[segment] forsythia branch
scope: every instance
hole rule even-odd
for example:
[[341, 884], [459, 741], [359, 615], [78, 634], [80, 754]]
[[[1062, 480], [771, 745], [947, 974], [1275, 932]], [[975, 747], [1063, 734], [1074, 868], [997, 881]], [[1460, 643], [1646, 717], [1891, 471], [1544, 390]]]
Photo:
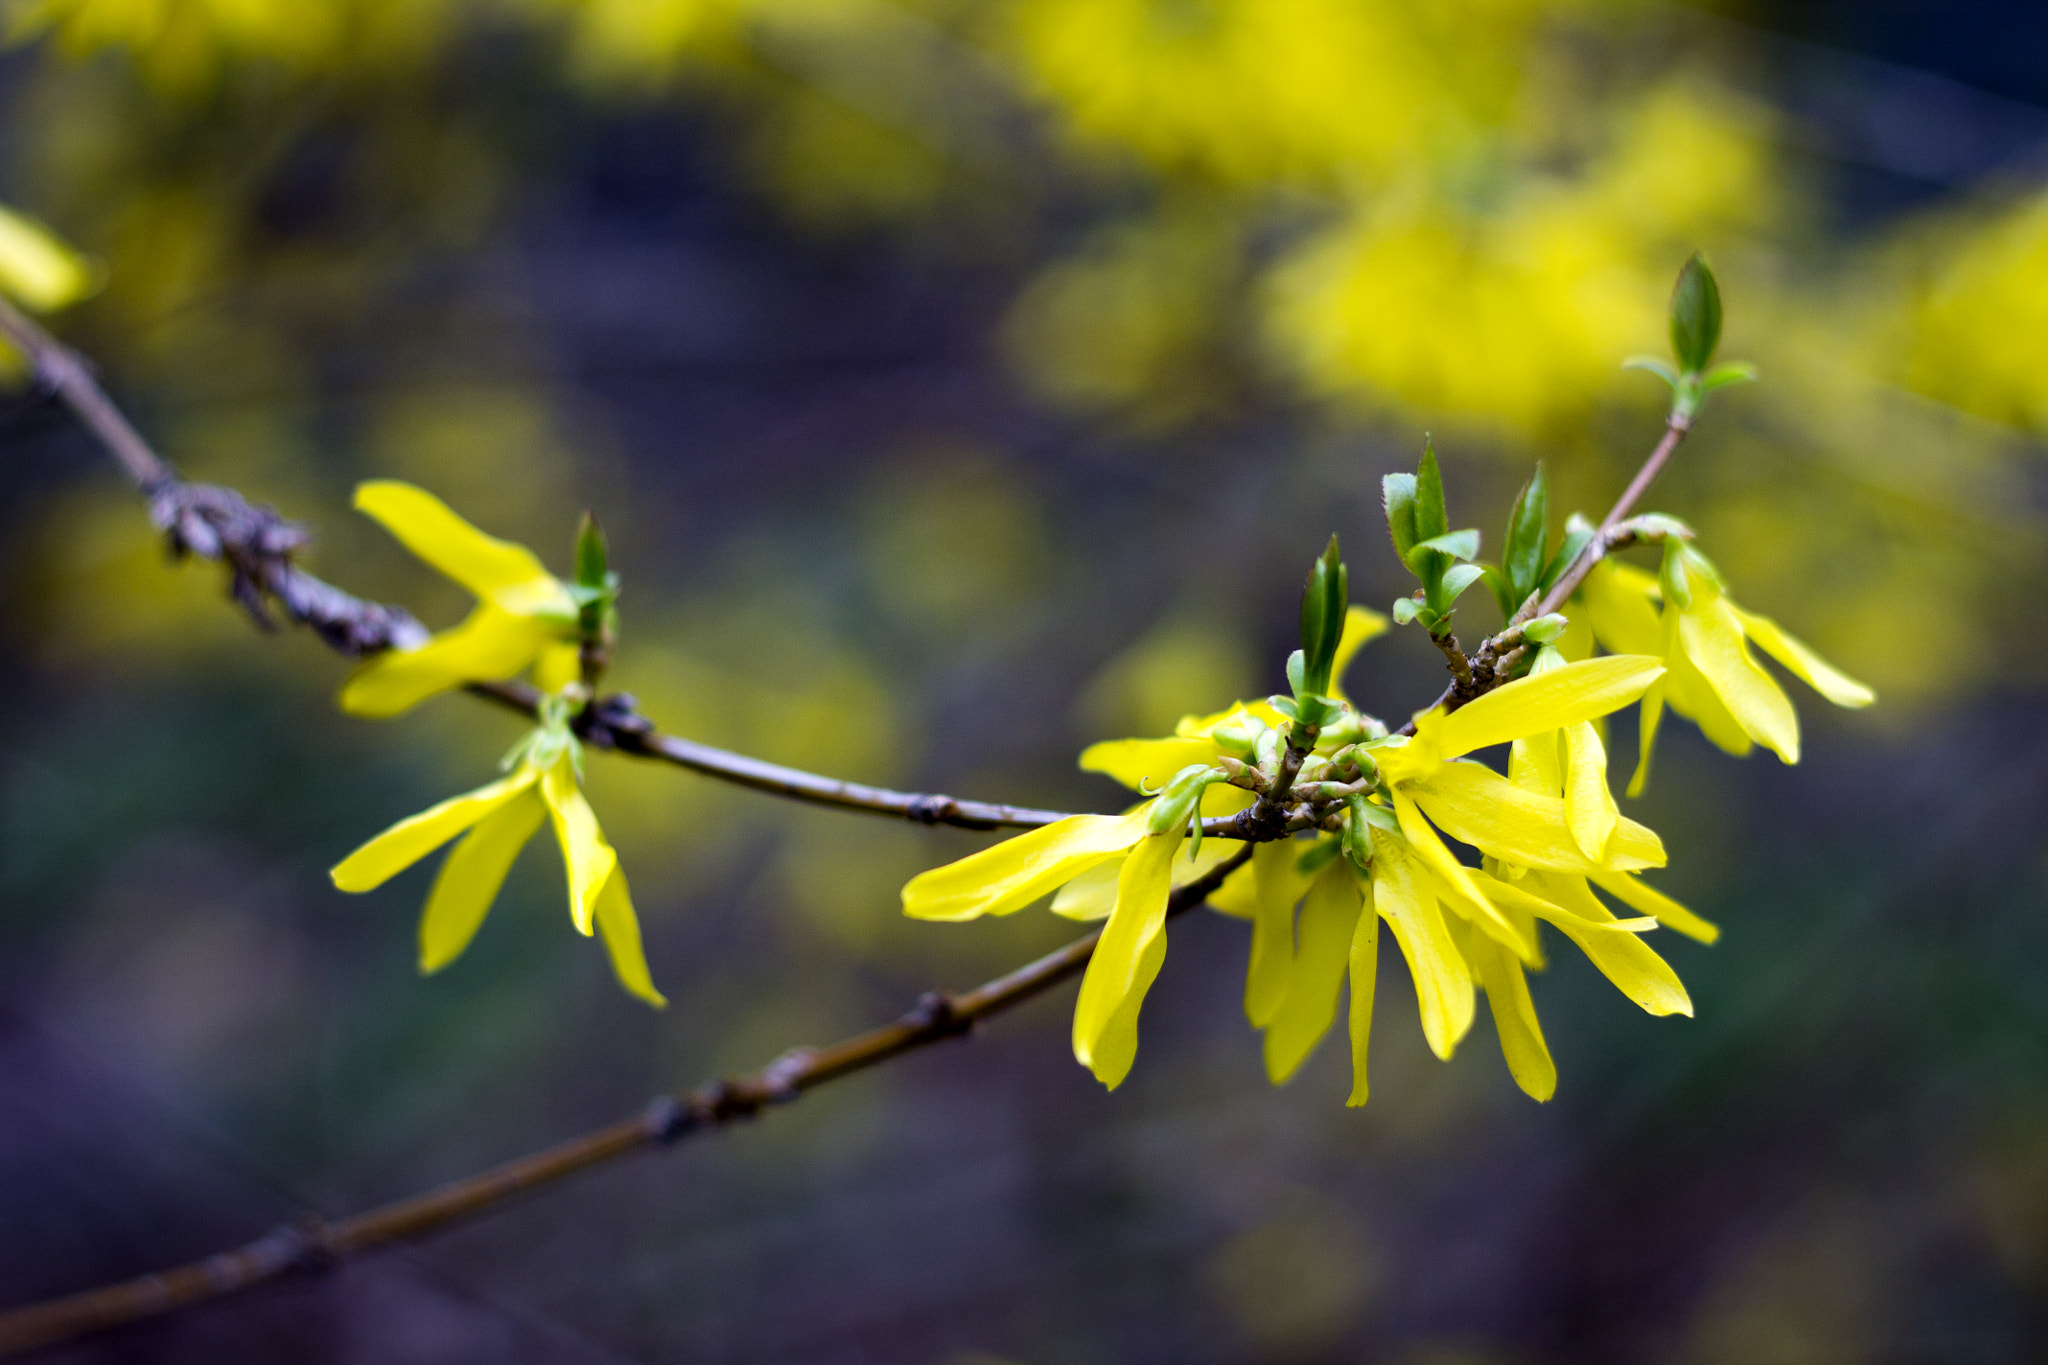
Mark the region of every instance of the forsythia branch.
[[[382, 1246], [416, 1239], [502, 1206], [513, 1198], [644, 1149], [667, 1145], [793, 1101], [805, 1091], [932, 1044], [969, 1033], [977, 1023], [1037, 996], [1084, 969], [1100, 938], [1099, 931], [965, 993], [930, 992], [897, 1021], [822, 1048], [792, 1050], [756, 1073], [712, 1082], [683, 1094], [658, 1096], [641, 1114], [417, 1196], [331, 1222], [314, 1217], [278, 1228], [243, 1246], [190, 1264], [0, 1314], [0, 1355], [10, 1355], [84, 1336], [248, 1290], [292, 1274], [320, 1271]], [[1175, 917], [1197, 906], [1251, 856], [1250, 846], [1172, 894], [1167, 913]]]

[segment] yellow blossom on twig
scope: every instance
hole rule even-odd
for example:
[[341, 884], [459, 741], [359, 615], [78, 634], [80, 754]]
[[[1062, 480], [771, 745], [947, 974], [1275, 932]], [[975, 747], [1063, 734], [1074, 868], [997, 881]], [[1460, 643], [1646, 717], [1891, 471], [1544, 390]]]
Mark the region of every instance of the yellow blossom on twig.
[[484, 534], [427, 491], [399, 481], [379, 480], [359, 485], [354, 505], [380, 523], [414, 554], [473, 593], [479, 603], [464, 621], [413, 649], [389, 651], [367, 660], [342, 687], [341, 707], [353, 715], [380, 717], [398, 714], [431, 696], [469, 682], [502, 682], [532, 666], [537, 687], [553, 693], [578, 677], [578, 607], [570, 588], [551, 574], [528, 548]]

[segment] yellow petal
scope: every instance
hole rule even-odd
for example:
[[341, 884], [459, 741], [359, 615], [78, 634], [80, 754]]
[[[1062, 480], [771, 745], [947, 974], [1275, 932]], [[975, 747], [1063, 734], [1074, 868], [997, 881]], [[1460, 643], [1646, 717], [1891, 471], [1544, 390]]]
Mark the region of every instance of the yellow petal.
[[497, 810], [532, 785], [536, 775], [527, 769], [447, 801], [397, 823], [364, 844], [330, 870], [334, 885], [347, 892], [369, 891]]
[[1641, 921], [1600, 925], [1574, 915], [1559, 912], [1544, 917], [1569, 937], [1621, 992], [1651, 1015], [1692, 1014], [1693, 1009], [1688, 993], [1672, 968], [1634, 932], [1624, 926]]
[[556, 693], [581, 678], [581, 649], [578, 641], [553, 639], [541, 646], [533, 662], [533, 684], [543, 692]]
[[1347, 610], [1339, 642], [1333, 657], [1331, 676], [1331, 692], [1340, 699], [1349, 700], [1342, 688], [1342, 679], [1350, 661], [1360, 648], [1389, 629], [1390, 621], [1385, 615], [1359, 605], [1350, 605]]
[[1659, 726], [1663, 709], [1667, 683], [1662, 679], [1645, 693], [1641, 701], [1639, 717], [1639, 760], [1626, 792], [1632, 798], [1639, 797], [1646, 786], [1655, 739]]
[[1447, 1061], [1472, 1023], [1475, 1007], [1471, 978], [1445, 924], [1431, 881], [1410, 855], [1406, 841], [1376, 827], [1368, 833], [1372, 844], [1373, 904], [1378, 915], [1387, 921], [1408, 965], [1416, 990], [1422, 1027], [1432, 1052]]
[[544, 773], [539, 786], [564, 857], [572, 919], [579, 933], [592, 934], [595, 904], [600, 890], [617, 865], [616, 854], [603, 837], [594, 814], [577, 783], [569, 757], [565, 755]]
[[1348, 968], [1354, 931], [1362, 904], [1357, 878], [1348, 860], [1341, 857], [1330, 862], [1313, 881], [1302, 904], [1299, 931], [1300, 940], [1284, 998], [1264, 1033], [1264, 1060], [1270, 1080], [1277, 1085], [1291, 1077], [1330, 1028], [1336, 1017], [1338, 997]]
[[1807, 646], [1767, 618], [1743, 610], [1730, 603], [1730, 607], [1748, 638], [1837, 706], [1856, 708], [1868, 706], [1876, 700], [1874, 691], [1829, 665]]
[[1411, 852], [1436, 883], [1438, 894], [1463, 916], [1511, 946], [1524, 960], [1536, 961], [1538, 950], [1533, 940], [1522, 933], [1478, 890], [1469, 870], [1461, 865], [1418, 810], [1415, 802], [1402, 787], [1395, 787], [1392, 792], [1396, 816]]
[[1138, 1026], [1143, 1000], [1162, 967], [1167, 947], [1167, 936], [1162, 932], [1152, 938], [1141, 951], [1130, 989], [1101, 1032], [1087, 1063], [1096, 1077], [1110, 1089], [1116, 1088], [1127, 1076], [1134, 1062], [1138, 1046]]
[[1561, 735], [1557, 732], [1546, 732], [1513, 741], [1510, 748], [1509, 781], [1520, 787], [1543, 796], [1558, 796], [1564, 789], [1564, 768], [1559, 755]]
[[1377, 953], [1379, 916], [1376, 910], [1372, 887], [1365, 887], [1366, 902], [1354, 930], [1348, 965], [1350, 989], [1348, 1029], [1352, 1055], [1353, 1085], [1346, 1104], [1353, 1107], [1365, 1104], [1368, 1098], [1368, 1062], [1370, 1033], [1376, 989]]
[[1245, 1010], [1250, 1023], [1261, 1028], [1270, 1021], [1285, 996], [1294, 958], [1295, 907], [1307, 889], [1308, 879], [1295, 869], [1303, 844], [1292, 839], [1259, 844], [1254, 849], [1252, 864], [1257, 899], [1245, 993]]
[[[1595, 651], [1596, 639], [1594, 631], [1586, 618], [1586, 611], [1576, 608], [1567, 608], [1572, 613], [1568, 616], [1566, 628], [1554, 643], [1559, 654], [1566, 662], [1575, 662], [1592, 657]], [[1609, 651], [1615, 653], [1657, 653], [1654, 648], [1639, 651], [1615, 648]], [[1654, 645], [1654, 634], [1651, 638]]]
[[1590, 722], [1566, 727], [1563, 733], [1567, 757], [1564, 797], [1567, 819], [1574, 841], [1592, 863], [1603, 863], [1609, 839], [1620, 820], [1619, 812], [1606, 780], [1607, 758], [1599, 736]]
[[1658, 591], [1655, 577], [1636, 568], [1605, 559], [1593, 568], [1575, 598], [1594, 634], [1605, 648], [1616, 654], [1659, 654], [1662, 634], [1658, 609], [1654, 604]]
[[1264, 698], [1249, 702], [1237, 701], [1226, 709], [1205, 715], [1191, 714], [1183, 716], [1175, 726], [1175, 738], [1193, 739], [1206, 737], [1217, 727], [1242, 715], [1254, 716], [1270, 727], [1277, 727], [1286, 721]]
[[1512, 954], [1484, 935], [1474, 935], [1468, 949], [1475, 970], [1485, 990], [1504, 1056], [1515, 1080], [1524, 1091], [1539, 1102], [1552, 1098], [1556, 1087], [1556, 1068], [1545, 1042], [1521, 965]]
[[33, 310], [46, 311], [62, 307], [97, 290], [98, 273], [91, 264], [44, 228], [21, 215], [0, 207], [0, 292]]
[[[1230, 873], [1216, 891], [1208, 897], [1207, 904], [1210, 909], [1232, 917], [1248, 921], [1257, 918], [1258, 896], [1255, 873], [1252, 863], [1248, 862]], [[1234, 851], [1242, 847], [1238, 842], [1218, 840]], [[1204, 841], [1205, 852], [1210, 841]]]
[[545, 806], [530, 785], [475, 824], [445, 859], [437, 875], [419, 927], [419, 965], [422, 973], [434, 973], [456, 959], [473, 939], [518, 854], [546, 817]]
[[574, 607], [565, 590], [527, 547], [489, 536], [466, 521], [435, 496], [414, 485], [392, 480], [375, 480], [358, 485], [354, 506], [380, 523], [411, 552], [479, 597], [517, 615], [550, 610], [560, 614], [573, 614]]
[[1184, 767], [1198, 763], [1213, 763], [1219, 754], [1217, 746], [1207, 738], [1131, 739], [1100, 742], [1084, 750], [1079, 759], [1079, 767], [1084, 771], [1104, 773], [1129, 788], [1155, 792]]
[[1668, 642], [1666, 658], [1669, 671], [1664, 679], [1666, 702], [1674, 712], [1693, 721], [1710, 741], [1734, 756], [1745, 756], [1754, 746], [1753, 740], [1690, 657], [1681, 639], [1680, 628], [1684, 613], [1673, 611], [1666, 615]]
[[656, 1008], [665, 1008], [667, 1001], [654, 985], [644, 952], [639, 928], [623, 868], [615, 866], [597, 897], [594, 922], [605, 946], [617, 979], [628, 992]]
[[1663, 925], [1701, 942], [1710, 944], [1716, 941], [1720, 933], [1718, 926], [1691, 911], [1686, 907], [1627, 873], [1617, 872], [1595, 872], [1591, 879], [1599, 886], [1640, 913], [1654, 917]]
[[1664, 671], [1663, 661], [1648, 655], [1612, 655], [1568, 664], [1510, 682], [1443, 717], [1435, 739], [1442, 758], [1451, 759], [1477, 749], [1596, 718], [1637, 700]]
[[1617, 817], [1609, 839], [1605, 864], [1595, 864], [1578, 846], [1567, 827], [1564, 801], [1520, 788], [1476, 762], [1447, 763], [1429, 779], [1407, 784], [1396, 791], [1407, 791], [1439, 828], [1488, 855], [1516, 865], [1567, 871], [1590, 871], [1597, 867], [1628, 870], [1665, 865], [1664, 849], [1655, 832], [1626, 817]]
[[1115, 906], [1117, 880], [1121, 870], [1122, 857], [1114, 857], [1089, 868], [1058, 888], [1049, 907], [1054, 914], [1079, 922], [1090, 922], [1107, 918]]
[[1007, 914], [1023, 908], [1101, 862], [1125, 853], [1144, 836], [1148, 802], [1123, 816], [1078, 815], [1008, 839], [948, 865], [921, 873], [903, 887], [904, 914], [919, 919], [961, 921], [987, 914]]
[[1786, 764], [1799, 761], [1799, 735], [1796, 714], [1779, 684], [1754, 661], [1747, 649], [1740, 623], [1722, 596], [1703, 592], [1696, 595], [1693, 608], [1680, 613], [1680, 638], [1687, 655], [1752, 740], [1776, 751]]
[[417, 650], [384, 652], [364, 662], [344, 685], [339, 699], [342, 710], [359, 717], [385, 717], [399, 714], [428, 697], [471, 681], [503, 681], [524, 670], [553, 635], [551, 629], [531, 618], [511, 615], [484, 603], [458, 626], [435, 635]]
[[[1114, 1088], [1125, 1076], [1135, 1052], [1136, 1010], [1158, 969], [1158, 960], [1146, 961], [1156, 939], [1163, 955], [1165, 913], [1170, 890], [1172, 861], [1185, 836], [1178, 832], [1145, 836], [1127, 857], [1120, 873], [1117, 901], [1084, 974], [1073, 1022], [1073, 1044], [1076, 1058], [1091, 1069], [1105, 1085]], [[1098, 1057], [1097, 1051], [1113, 1023], [1119, 1027]]]

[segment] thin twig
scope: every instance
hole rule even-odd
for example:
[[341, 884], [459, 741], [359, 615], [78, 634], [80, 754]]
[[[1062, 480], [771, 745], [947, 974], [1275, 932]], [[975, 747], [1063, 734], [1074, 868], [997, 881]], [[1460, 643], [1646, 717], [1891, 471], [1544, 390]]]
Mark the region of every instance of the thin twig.
[[[897, 1021], [819, 1049], [794, 1049], [758, 1072], [708, 1083], [684, 1094], [658, 1096], [640, 1114], [437, 1189], [332, 1222], [313, 1218], [279, 1227], [236, 1249], [139, 1278], [0, 1313], [0, 1356], [47, 1346], [243, 1292], [291, 1274], [318, 1271], [391, 1243], [408, 1242], [495, 1210], [516, 1197], [644, 1149], [673, 1143], [797, 1099], [805, 1091], [973, 1029], [977, 1023], [1037, 996], [1084, 969], [1100, 937], [1099, 931], [965, 993], [930, 992]], [[1199, 879], [1173, 891], [1167, 913], [1177, 917], [1201, 903], [1251, 856], [1249, 845]]]

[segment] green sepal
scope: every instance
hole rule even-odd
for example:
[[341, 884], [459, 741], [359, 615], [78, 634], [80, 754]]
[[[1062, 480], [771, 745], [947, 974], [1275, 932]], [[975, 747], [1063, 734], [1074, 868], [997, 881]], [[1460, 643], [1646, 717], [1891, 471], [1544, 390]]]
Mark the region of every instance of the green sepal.
[[1660, 570], [1660, 584], [1666, 602], [1680, 611], [1688, 610], [1692, 605], [1692, 594], [1683, 557], [1682, 541], [1666, 540], [1664, 544], [1664, 554]]
[[1346, 797], [1346, 807], [1350, 817], [1341, 836], [1343, 850], [1360, 872], [1367, 871], [1372, 855], [1368, 832], [1368, 818], [1364, 812], [1368, 804], [1363, 794], [1354, 793]]
[[1399, 835], [1401, 830], [1398, 820], [1394, 813], [1386, 808], [1362, 797], [1360, 801], [1367, 823], [1379, 828], [1384, 832]]
[[1268, 704], [1276, 711], [1289, 720], [1298, 720], [1297, 706], [1293, 697], [1282, 694], [1273, 694], [1267, 698]]
[[1681, 269], [1670, 300], [1669, 321], [1671, 342], [1682, 374], [1698, 375], [1706, 371], [1719, 342], [1722, 325], [1722, 305], [1717, 282], [1703, 255], [1695, 253]]
[[1222, 769], [1203, 764], [1190, 764], [1178, 771], [1157, 798], [1147, 818], [1148, 831], [1152, 834], [1166, 834], [1186, 824], [1196, 809], [1207, 786], [1226, 779], [1227, 775]]

